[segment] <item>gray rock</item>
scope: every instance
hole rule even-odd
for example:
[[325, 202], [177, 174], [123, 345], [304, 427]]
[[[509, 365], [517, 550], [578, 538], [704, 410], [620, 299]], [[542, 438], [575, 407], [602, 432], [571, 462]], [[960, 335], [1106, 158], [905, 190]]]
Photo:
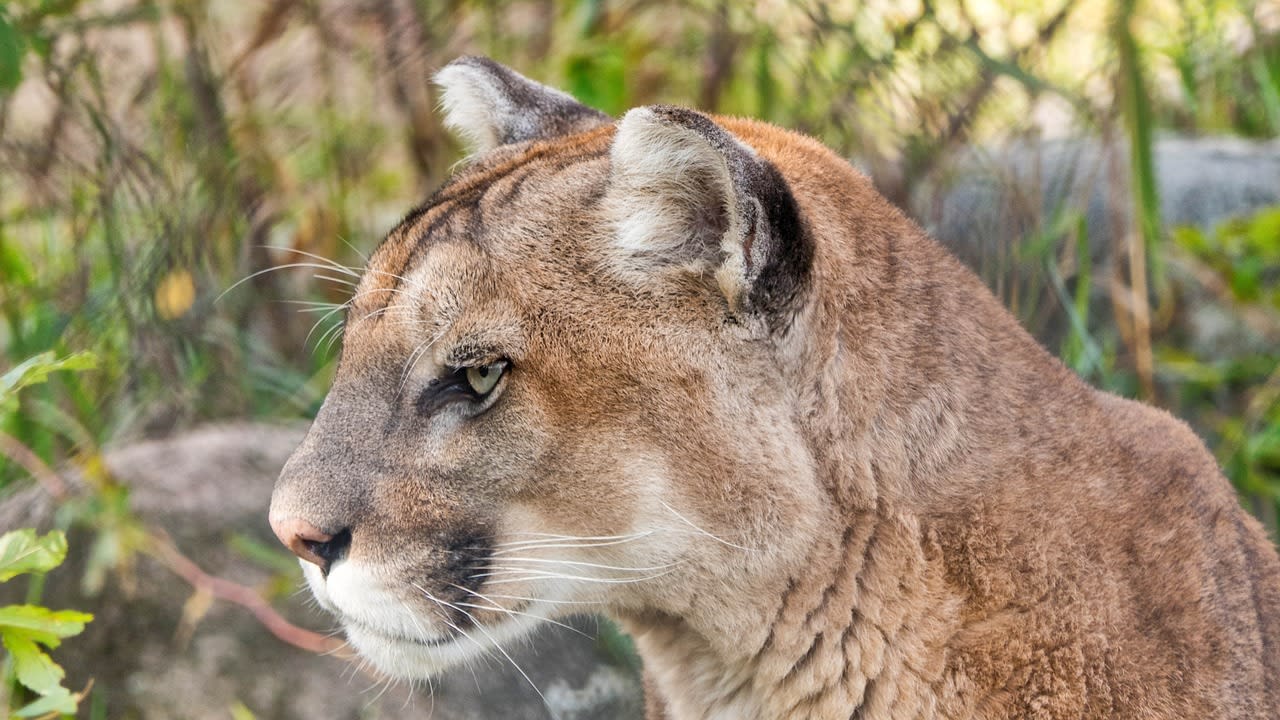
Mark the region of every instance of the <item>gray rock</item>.
[[[1125, 144], [1106, 145], [1095, 139], [1015, 143], [999, 149], [973, 148], [957, 154], [912, 195], [911, 210], [933, 235], [978, 269], [998, 257], [1012, 258], [1011, 247], [1026, 240], [1028, 234], [1050, 225], [1055, 215], [1064, 210], [1084, 213], [1095, 258], [1103, 256], [1130, 220], [1133, 202], [1127, 197], [1129, 169], [1128, 149]], [[1156, 139], [1153, 150], [1162, 221], [1167, 228], [1189, 225], [1209, 230], [1221, 221], [1280, 203], [1280, 141], [1259, 141], [1228, 137], [1196, 138], [1167, 136]], [[1110, 217], [1112, 207], [1118, 210], [1119, 229]]]
[[[1107, 145], [1095, 139], [1015, 143], [1001, 148], [969, 148], [949, 160], [913, 192], [910, 211], [933, 235], [976, 271], [1041, 341], [1055, 351], [1069, 327], [1047, 265], [1063, 268], [1064, 282], [1070, 292], [1075, 256], [1065, 239], [1070, 228], [1064, 219], [1083, 217], [1093, 276], [1090, 331], [1106, 333], [1113, 323], [1107, 284], [1115, 257], [1125, 253], [1114, 245], [1125, 237], [1132, 225], [1133, 203], [1129, 195], [1129, 158], [1126, 144]], [[1220, 222], [1280, 204], [1280, 141], [1258, 141], [1227, 137], [1193, 138], [1166, 136], [1156, 139], [1153, 150], [1162, 225], [1167, 229], [1190, 225], [1210, 233]], [[1205, 308], [1217, 302], [1177, 264], [1176, 256], [1166, 248], [1162, 253], [1179, 307], [1188, 309], [1187, 317], [1174, 317], [1188, 348], [1220, 351], [1224, 346], [1243, 353], [1263, 351], [1275, 338], [1261, 336], [1242, 322], [1239, 313], [1229, 308]]]

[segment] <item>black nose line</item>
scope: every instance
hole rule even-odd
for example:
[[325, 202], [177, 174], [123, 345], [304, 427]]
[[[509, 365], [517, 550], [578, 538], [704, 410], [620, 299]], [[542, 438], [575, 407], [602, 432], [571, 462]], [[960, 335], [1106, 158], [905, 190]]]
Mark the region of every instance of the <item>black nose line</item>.
[[323, 542], [306, 540], [303, 541], [309, 550], [323, 561], [319, 566], [323, 574], [327, 576], [334, 563], [343, 558], [347, 555], [352, 541], [352, 534], [349, 528], [345, 528], [332, 535], [331, 539]]

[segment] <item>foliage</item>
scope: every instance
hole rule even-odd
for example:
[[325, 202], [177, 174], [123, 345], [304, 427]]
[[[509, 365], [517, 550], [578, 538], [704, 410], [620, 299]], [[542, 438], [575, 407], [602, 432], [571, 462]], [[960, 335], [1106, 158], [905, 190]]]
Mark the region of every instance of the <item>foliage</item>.
[[53, 352], [47, 351], [28, 359], [0, 376], [0, 415], [8, 415], [17, 412], [18, 407], [17, 392], [25, 387], [46, 382], [50, 373], [62, 370], [85, 370], [95, 367], [95, 357], [90, 353], [79, 353], [60, 359], [55, 359]]
[[[18, 683], [36, 695], [37, 699], [12, 711], [15, 718], [50, 717], [74, 713], [83, 694], [74, 694], [63, 686], [64, 671], [45, 651], [59, 647], [62, 639], [80, 634], [93, 616], [86, 613], [66, 610], [55, 611], [36, 605], [29, 604], [0, 607], [0, 639], [7, 653], [6, 666]], [[42, 537], [29, 528], [0, 534], [0, 582], [6, 582], [21, 574], [44, 574], [61, 564], [65, 558], [67, 550], [66, 537], [59, 531], [52, 531]]]
[[[335, 356], [348, 277], [314, 256], [351, 266], [447, 172], [457, 153], [435, 118], [429, 72], [462, 51], [490, 54], [612, 113], [647, 102], [679, 102], [728, 113], [752, 115], [808, 131], [859, 162], [887, 195], [900, 204], [965, 142], [1000, 142], [1041, 132], [1043, 115], [1084, 131], [1133, 137], [1134, 199], [1150, 267], [1129, 273], [1135, 286], [1164, 258], [1149, 144], [1159, 128], [1272, 136], [1280, 131], [1280, 48], [1275, 17], [1264, 6], [1211, 0], [1032, 3], [1004, 0], [978, 9], [958, 0], [901, 5], [795, 2], [746, 5], [717, 0], [449, 3], [316, 0], [251, 3], [55, 0], [15, 0], [0, 7], [0, 353], [10, 365], [44, 352], [94, 351], [98, 373], [64, 376], [29, 393], [0, 426], [51, 463], [116, 438], [163, 432], [198, 420], [232, 416], [307, 416], [318, 408]], [[1113, 344], [1093, 313], [1091, 361], [1129, 372], [1152, 398], [1151, 370], [1124, 340]], [[1049, 216], [1014, 251], [1033, 267], [1063, 233]], [[1092, 267], [1057, 278], [1071, 295]], [[1007, 298], [1037, 331], [1026, 296]], [[0, 463], [0, 489], [21, 474]], [[1038, 274], [1030, 281], [1049, 288], [1055, 280]]]
[[[1193, 348], [1171, 346], [1165, 349], [1161, 365], [1176, 382], [1175, 410], [1196, 415], [1214, 443], [1219, 460], [1238, 487], [1253, 496], [1280, 499], [1280, 354], [1275, 351], [1280, 345], [1280, 206], [1223, 223], [1210, 234], [1194, 228], [1178, 228], [1173, 237], [1180, 252], [1179, 263], [1202, 277], [1204, 286], [1216, 290], [1222, 303], [1243, 319], [1242, 340], [1216, 343], [1209, 347]], [[1274, 528], [1277, 522], [1273, 503], [1252, 507]]]

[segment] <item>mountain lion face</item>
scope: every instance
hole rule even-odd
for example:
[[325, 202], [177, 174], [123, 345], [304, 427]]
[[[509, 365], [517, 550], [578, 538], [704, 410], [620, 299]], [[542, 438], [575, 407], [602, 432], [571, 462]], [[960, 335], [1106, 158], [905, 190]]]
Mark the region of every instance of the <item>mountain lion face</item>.
[[[412, 677], [436, 671], [525, 632], [545, 617], [599, 607], [657, 608], [682, 613], [697, 605], [700, 585], [750, 588], [798, 556], [800, 531], [815, 518], [819, 493], [794, 413], [784, 349], [772, 340], [770, 325], [792, 322], [804, 298], [809, 249], [794, 202], [776, 170], [704, 116], [672, 108], [635, 111], [619, 127], [577, 105], [563, 108], [549, 127], [586, 129], [568, 138], [541, 138], [547, 128], [534, 124], [466, 167], [396, 228], [373, 255], [347, 312], [342, 358], [332, 389], [308, 436], [281, 475], [272, 506], [273, 523], [304, 562], [313, 593], [342, 622], [355, 646], [389, 674]], [[522, 92], [551, 94], [504, 69], [472, 59], [441, 73], [448, 95], [488, 92], [490, 84], [528, 84]], [[726, 232], [746, 236], [755, 248], [735, 254], [720, 247]], [[685, 164], [666, 166], [651, 154], [664, 153]]]

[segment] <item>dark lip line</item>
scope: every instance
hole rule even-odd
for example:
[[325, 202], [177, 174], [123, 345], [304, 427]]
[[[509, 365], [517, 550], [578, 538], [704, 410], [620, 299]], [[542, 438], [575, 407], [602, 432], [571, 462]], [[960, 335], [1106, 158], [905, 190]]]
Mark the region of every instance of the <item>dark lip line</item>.
[[361, 622], [344, 617], [340, 621], [347, 627], [355, 627], [363, 631], [388, 639], [409, 644], [432, 648], [442, 647], [457, 641], [457, 636], [451, 634], [437, 638], [425, 639], [408, 637], [398, 633], [389, 633]]

